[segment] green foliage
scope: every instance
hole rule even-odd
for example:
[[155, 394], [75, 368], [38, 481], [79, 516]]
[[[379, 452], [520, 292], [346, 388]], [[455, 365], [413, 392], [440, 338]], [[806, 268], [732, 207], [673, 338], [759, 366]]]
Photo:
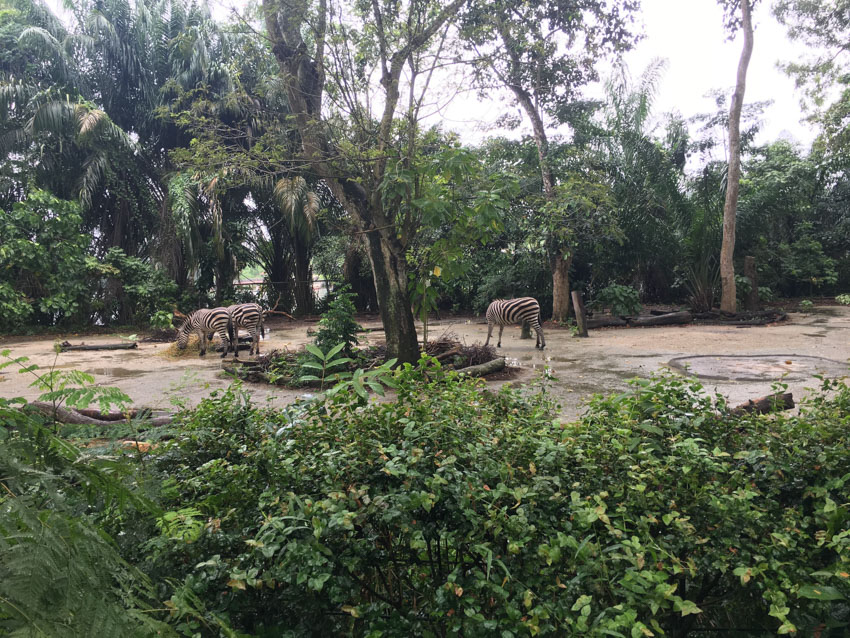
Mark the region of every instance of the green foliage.
[[80, 233], [81, 219], [78, 206], [71, 202], [61, 200], [43, 191], [36, 190], [31, 192], [25, 201], [15, 203], [11, 211], [4, 212], [0, 221], [0, 304], [0, 329], [8, 330], [22, 327], [33, 316], [49, 325], [67, 319], [77, 319], [86, 296], [86, 257], [87, 239]]
[[601, 308], [609, 308], [612, 315], [619, 316], [635, 315], [639, 314], [642, 307], [639, 292], [632, 287], [616, 284], [612, 284], [600, 291], [596, 296], [593, 303]]
[[788, 278], [809, 284], [809, 291], [837, 283], [837, 273], [835, 269], [835, 260], [829, 257], [824, 253], [822, 245], [813, 235], [813, 225], [809, 222], [802, 222], [798, 227], [799, 237], [790, 244], [783, 243], [779, 245], [778, 251], [782, 269]]
[[352, 377], [350, 372], [338, 370], [331, 372], [331, 368], [337, 368], [352, 362], [352, 358], [341, 355], [346, 343], [339, 343], [325, 353], [316, 345], [308, 344], [304, 348], [313, 358], [312, 360], [304, 358], [300, 361], [301, 368], [316, 371], [311, 374], [304, 374], [297, 379], [301, 382], [320, 382], [320, 390], [324, 390], [324, 386], [327, 381], [335, 382]]
[[842, 295], [837, 295], [835, 299], [839, 303], [843, 305], [850, 305], [850, 294], [840, 294]]
[[[156, 508], [139, 494], [130, 476], [130, 466], [114, 457], [84, 451], [51, 433], [39, 415], [22, 410], [23, 399], [0, 399], [0, 635], [55, 637], [98, 635], [121, 636], [170, 636], [175, 634], [155, 613], [157, 595], [150, 579], [121, 556], [112, 537], [104, 530], [104, 518], [128, 516], [131, 512], [140, 517], [148, 517]], [[82, 395], [76, 402], [68, 392], [66, 403], [83, 404]], [[56, 389], [55, 377], [43, 381]]]
[[176, 286], [163, 272], [138, 258], [128, 256], [119, 248], [110, 248], [101, 260], [89, 255], [89, 240], [81, 233], [82, 219], [78, 206], [72, 202], [61, 200], [44, 191], [34, 190], [24, 201], [15, 203], [10, 212], [3, 215], [0, 226], [0, 330], [20, 330], [35, 322], [43, 325], [88, 323], [98, 320], [103, 324], [119, 320], [125, 323], [142, 320], [159, 307], [173, 304]]
[[163, 310], [159, 310], [150, 316], [149, 323], [151, 328], [161, 330], [171, 329], [173, 326], [173, 313]]
[[358, 342], [356, 333], [363, 328], [353, 319], [356, 311], [353, 301], [354, 294], [350, 292], [347, 286], [342, 286], [333, 292], [327, 311], [319, 321], [316, 337], [314, 341], [315, 346], [325, 353], [338, 344], [342, 344], [342, 354], [349, 358], [353, 356], [353, 348]]
[[799, 302], [798, 305], [801, 310], [808, 312], [812, 310], [814, 306], [813, 302], [809, 300], [805, 299]]
[[529, 397], [506, 388], [497, 394], [482, 393], [479, 382], [460, 379], [427, 360], [396, 372], [398, 402], [364, 405], [354, 393], [338, 392], [298, 405], [285, 413], [253, 408], [236, 388], [201, 403], [174, 440], [161, 447], [144, 469], [163, 479], [162, 506], [181, 522], [151, 534], [139, 555], [157, 579], [177, 579], [215, 616], [228, 618], [236, 629], [254, 635], [527, 635], [683, 635], [717, 627], [759, 635], [795, 631], [805, 636], [823, 623], [837, 636], [847, 629], [850, 546], [848, 419], [850, 391], [843, 383], [827, 381], [799, 415], [730, 415], [721, 397], [710, 397], [697, 382], [670, 377], [638, 381], [628, 394], [594, 399], [580, 423], [565, 426], [554, 421], [555, 408], [544, 395]]

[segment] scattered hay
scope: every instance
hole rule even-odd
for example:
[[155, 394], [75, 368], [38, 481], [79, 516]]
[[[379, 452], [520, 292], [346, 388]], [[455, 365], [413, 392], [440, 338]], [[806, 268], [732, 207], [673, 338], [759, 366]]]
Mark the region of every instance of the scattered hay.
[[[176, 342], [172, 342], [169, 346], [158, 353], [159, 356], [163, 356], [170, 359], [181, 359], [194, 357], [198, 357], [200, 352], [200, 340], [198, 336], [194, 334], [190, 335], [187, 347], [183, 350], [178, 349]], [[210, 348], [208, 347], [208, 353]]]

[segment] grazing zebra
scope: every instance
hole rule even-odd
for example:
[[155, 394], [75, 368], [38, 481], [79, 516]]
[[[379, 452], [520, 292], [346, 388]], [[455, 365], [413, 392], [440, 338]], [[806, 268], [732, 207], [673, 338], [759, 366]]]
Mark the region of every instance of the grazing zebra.
[[491, 303], [486, 312], [486, 317], [488, 324], [488, 332], [487, 339], [484, 345], [487, 346], [491, 337], [494, 325], [499, 325], [499, 335], [497, 347], [501, 347], [501, 341], [504, 325], [517, 324], [526, 320], [535, 331], [537, 337], [536, 348], [545, 349], [545, 340], [540, 323], [540, 308], [538, 303], [534, 298], [526, 297], [508, 300], [496, 300]]
[[237, 304], [227, 307], [232, 322], [234, 334], [237, 338], [234, 348], [235, 353], [233, 358], [238, 358], [238, 330], [240, 327], [247, 330], [252, 340], [249, 356], [253, 354], [259, 355], [259, 342], [261, 334], [264, 338], [264, 311], [257, 303], [247, 303], [245, 304]]
[[189, 315], [178, 331], [177, 340], [177, 347], [181, 350], [185, 349], [188, 343], [188, 339], [191, 332], [199, 333], [200, 340], [200, 357], [205, 356], [209, 333], [210, 342], [214, 333], [218, 332], [225, 347], [221, 358], [225, 357], [234, 342], [233, 328], [227, 308], [220, 307], [212, 309], [201, 309]]

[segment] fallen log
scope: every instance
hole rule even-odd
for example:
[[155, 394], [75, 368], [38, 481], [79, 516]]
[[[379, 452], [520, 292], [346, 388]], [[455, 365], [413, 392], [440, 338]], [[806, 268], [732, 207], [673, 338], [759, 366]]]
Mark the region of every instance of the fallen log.
[[107, 344], [87, 345], [83, 344], [79, 345], [73, 345], [66, 341], [60, 344], [60, 351], [67, 351], [92, 350], [115, 350], [134, 349], [138, 348], [138, 344], [134, 341], [115, 344]]
[[614, 326], [622, 327], [627, 325], [627, 322], [623, 319], [619, 317], [607, 316], [603, 316], [599, 317], [587, 318], [586, 324], [587, 328], [591, 329]]
[[657, 316], [646, 316], [636, 317], [630, 320], [629, 325], [637, 327], [647, 326], [670, 325], [685, 324], [693, 322], [693, 315], [687, 311], [680, 311]]
[[75, 408], [74, 411], [84, 416], [104, 421], [124, 421], [128, 419], [132, 419], [151, 414], [151, 410], [147, 408], [132, 409], [122, 412], [117, 411], [104, 413], [97, 409], [81, 408]]
[[[33, 409], [58, 422], [68, 424], [107, 426], [122, 422], [130, 422], [127, 418], [122, 421], [97, 419], [80, 413], [79, 411], [58, 406], [49, 403], [37, 401], [33, 401], [28, 403], [25, 407]], [[171, 424], [173, 418], [172, 415], [143, 420], [143, 424], [153, 427]]]
[[505, 368], [506, 363], [504, 358], [497, 358], [485, 363], [464, 368], [458, 370], [456, 372], [465, 374], [471, 377], [480, 377], [491, 373], [500, 371]]
[[732, 409], [731, 414], [736, 415], [741, 415], [747, 413], [752, 413], [763, 414], [781, 410], [789, 410], [795, 408], [795, 403], [793, 399], [792, 393], [777, 393], [763, 397], [750, 400]]

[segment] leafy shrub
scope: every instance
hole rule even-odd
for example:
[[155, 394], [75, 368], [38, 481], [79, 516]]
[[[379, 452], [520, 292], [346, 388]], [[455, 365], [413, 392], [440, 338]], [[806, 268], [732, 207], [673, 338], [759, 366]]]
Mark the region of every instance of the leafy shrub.
[[363, 328], [353, 319], [356, 311], [353, 301], [354, 294], [350, 292], [348, 286], [340, 286], [333, 294], [327, 311], [319, 321], [316, 337], [314, 341], [315, 345], [325, 353], [338, 344], [344, 344], [342, 350], [343, 355], [347, 357], [353, 357], [353, 348], [358, 342], [356, 333]]
[[850, 294], [840, 294], [842, 295], [837, 295], [835, 299], [839, 303], [843, 305], [850, 305]]
[[639, 294], [633, 287], [616, 284], [612, 284], [602, 290], [598, 293], [594, 302], [597, 307], [604, 308], [609, 307], [612, 315], [619, 316], [635, 315], [639, 313], [642, 307]]
[[800, 309], [806, 312], [813, 310], [814, 305], [812, 301], [805, 299], [800, 301], [798, 305]]
[[78, 207], [75, 203], [58, 199], [45, 191], [33, 190], [26, 200], [14, 203], [11, 211], [4, 211], [0, 218], [0, 311], [0, 329], [20, 329], [33, 317], [36, 321], [49, 325], [65, 320], [78, 318], [81, 307], [87, 297], [85, 256], [88, 245], [87, 238], [80, 232], [81, 220]]
[[165, 330], [173, 328], [173, 313], [164, 310], [160, 310], [151, 315], [149, 321], [150, 327], [157, 330]]
[[850, 388], [832, 381], [796, 416], [730, 416], [721, 397], [708, 397], [698, 383], [673, 377], [639, 381], [629, 394], [594, 399], [581, 423], [565, 426], [554, 421], [555, 408], [544, 393], [530, 398], [508, 388], [494, 395], [425, 361], [397, 372], [398, 402], [363, 406], [352, 394], [338, 393], [304, 404], [288, 414], [253, 408], [237, 389], [206, 400], [148, 468], [167, 481], [162, 496], [164, 510], [178, 512], [192, 507], [188, 521], [208, 521], [190, 543], [177, 532], [150, 536], [144, 557], [153, 578], [182, 580], [181, 590], [201, 599], [214, 616], [228, 618], [237, 630], [259, 635], [679, 635], [720, 627], [754, 634], [795, 631], [839, 636], [848, 628], [850, 502]]

